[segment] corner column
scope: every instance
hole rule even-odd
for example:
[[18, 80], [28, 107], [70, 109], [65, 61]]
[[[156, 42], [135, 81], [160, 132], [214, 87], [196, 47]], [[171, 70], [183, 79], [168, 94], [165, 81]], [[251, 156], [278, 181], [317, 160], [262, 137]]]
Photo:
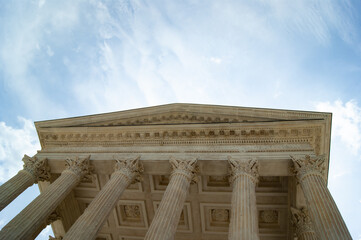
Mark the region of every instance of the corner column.
[[138, 158], [127, 160], [116, 160], [115, 170], [110, 179], [84, 212], [77, 220], [62, 239], [71, 240], [86, 240], [95, 239], [98, 233], [112, 210], [121, 196], [124, 190], [128, 187], [130, 183], [134, 183], [140, 180], [140, 173], [144, 171], [139, 162], [139, 156]]
[[39, 181], [49, 181], [50, 177], [49, 168], [47, 164], [47, 159], [40, 160], [36, 157], [30, 157], [25, 154], [22, 160], [24, 161], [23, 169], [19, 171], [16, 175], [2, 185], [0, 187], [0, 211], [6, 207], [10, 203], [19, 195], [28, 188]]
[[258, 164], [257, 160], [235, 160], [228, 156], [228, 160], [230, 165], [230, 181], [233, 187], [231, 205], [231, 215], [228, 238], [230, 240], [259, 240], [258, 219], [258, 215], [256, 203], [256, 195], [255, 188], [258, 181]]
[[294, 171], [304, 193], [308, 207], [309, 212], [316, 231], [320, 239], [327, 239], [331, 240], [342, 239], [352, 239], [350, 234], [340, 213], [326, 185], [326, 182], [324, 178], [324, 156], [312, 157], [306, 156], [301, 158], [296, 158], [292, 157], [294, 164]]
[[298, 209], [291, 207], [292, 221], [296, 229], [296, 234], [298, 238], [298, 240], [318, 240], [318, 238], [312, 226], [311, 220], [305, 208], [299, 209]]
[[177, 228], [180, 217], [184, 204], [191, 182], [196, 182], [197, 177], [196, 174], [196, 160], [185, 160], [171, 159], [170, 162], [172, 168], [172, 172], [170, 177], [170, 181], [162, 198], [161, 202], [159, 206], [148, 230], [145, 237], [145, 240], [169, 240], [173, 239]]
[[59, 204], [72, 190], [81, 180], [84, 177], [90, 173], [89, 157], [82, 159], [76, 158], [74, 159], [66, 159], [66, 170], [63, 171], [60, 177], [53, 182], [50, 186], [36, 198], [16, 216], [5, 226], [3, 228], [0, 233], [0, 239], [20, 239], [24, 240], [29, 239], [33, 239], [33, 235], [44, 223], [48, 217], [56, 208]]

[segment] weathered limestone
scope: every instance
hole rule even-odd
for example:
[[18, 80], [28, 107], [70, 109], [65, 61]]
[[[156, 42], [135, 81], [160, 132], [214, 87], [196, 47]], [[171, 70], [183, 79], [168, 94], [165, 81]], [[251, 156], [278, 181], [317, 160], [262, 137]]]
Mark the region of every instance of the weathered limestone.
[[66, 159], [66, 170], [63, 171], [60, 177], [47, 188], [35, 199], [3, 228], [0, 233], [0, 239], [33, 239], [33, 235], [44, 223], [50, 214], [55, 210], [58, 205], [80, 181], [84, 177], [88, 175], [91, 169], [89, 163], [89, 157], [82, 159]]
[[23, 169], [19, 171], [16, 175], [9, 180], [7, 182], [0, 186], [0, 211], [6, 207], [10, 203], [19, 195], [29, 187], [35, 183], [39, 181], [48, 181], [50, 178], [50, 170], [47, 164], [47, 159], [42, 159], [40, 160], [35, 157], [30, 157], [24, 154], [23, 160], [24, 164]]
[[322, 239], [352, 239], [350, 234], [340, 213], [326, 185], [326, 182], [324, 178], [324, 157], [322, 156], [314, 157], [306, 156], [301, 158], [296, 158], [292, 157], [294, 164], [294, 170], [305, 196], [312, 221], [314, 224], [317, 235]]
[[296, 229], [296, 234], [298, 238], [298, 240], [318, 240], [318, 238], [314, 230], [313, 229], [311, 220], [305, 208], [299, 209], [298, 209], [291, 207], [292, 221]]
[[233, 186], [231, 205], [231, 216], [229, 230], [228, 239], [233, 240], [259, 240], [258, 221], [258, 215], [256, 203], [256, 198], [255, 187], [258, 180], [258, 164], [257, 160], [236, 160], [228, 157], [231, 172], [230, 181]]
[[139, 157], [134, 159], [124, 160], [116, 159], [115, 170], [110, 179], [84, 212], [73, 225], [63, 238], [69, 240], [71, 239], [76, 240], [86, 240], [95, 239], [99, 230], [100, 230], [106, 220], [120, 198], [124, 190], [132, 183], [134, 183], [140, 180], [140, 173], [144, 171], [139, 162]]
[[169, 240], [173, 239], [177, 228], [180, 217], [184, 204], [191, 182], [195, 182], [197, 180], [196, 171], [196, 159], [192, 160], [185, 160], [171, 159], [170, 162], [173, 172], [172, 170], [170, 181], [163, 196], [160, 204], [153, 219], [148, 231], [146, 232], [145, 240]]

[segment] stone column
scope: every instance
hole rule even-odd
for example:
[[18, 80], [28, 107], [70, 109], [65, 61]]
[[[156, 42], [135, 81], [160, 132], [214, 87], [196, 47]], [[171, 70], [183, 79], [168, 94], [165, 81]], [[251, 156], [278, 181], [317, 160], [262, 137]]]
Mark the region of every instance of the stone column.
[[3, 228], [0, 233], [0, 239], [20, 239], [24, 240], [28, 239], [32, 239], [33, 235], [44, 223], [50, 214], [55, 210], [58, 205], [72, 190], [80, 181], [83, 177], [88, 176], [90, 170], [89, 159], [90, 156], [84, 159], [75, 158], [75, 160], [71, 159], [66, 159], [66, 169], [62, 172], [61, 176], [57, 179], [26, 207], [5, 226]]
[[305, 208], [299, 209], [298, 209], [291, 207], [292, 221], [296, 229], [296, 234], [298, 238], [298, 240], [318, 240], [318, 238], [312, 226], [311, 220], [306, 209]]
[[191, 182], [196, 182], [197, 178], [196, 173], [196, 159], [192, 160], [183, 160], [171, 159], [170, 162], [172, 168], [172, 172], [170, 177], [170, 181], [162, 198], [161, 202], [159, 206], [148, 230], [145, 237], [145, 240], [169, 240], [174, 239], [174, 237], [178, 224], [182, 210], [183, 210], [184, 204]]
[[258, 161], [253, 159], [249, 160], [236, 160], [228, 157], [231, 172], [230, 181], [233, 187], [231, 205], [231, 215], [228, 238], [230, 240], [259, 240], [258, 219], [258, 215], [256, 203], [256, 195], [255, 188], [258, 181]]
[[120, 198], [124, 190], [132, 183], [134, 183], [140, 180], [140, 173], [144, 171], [139, 162], [139, 156], [138, 158], [126, 160], [116, 160], [115, 170], [110, 179], [90, 204], [65, 235], [63, 239], [70, 240], [86, 240], [95, 239], [99, 231]]
[[47, 164], [47, 159], [38, 160], [35, 156], [31, 158], [25, 154], [22, 160], [23, 160], [24, 164], [23, 166], [23, 170], [20, 170], [17, 174], [4, 184], [0, 186], [0, 211], [6, 207], [10, 203], [19, 195], [29, 187], [35, 183], [39, 181], [49, 181], [50, 177], [50, 170]]
[[326, 182], [324, 178], [324, 172], [325, 168], [324, 163], [324, 156], [312, 157], [307, 156], [300, 158], [296, 158], [292, 157], [294, 164], [294, 171], [304, 193], [311, 219], [314, 224], [316, 232], [320, 239], [326, 239], [330, 240], [337, 239], [352, 239], [350, 234], [338, 209], [326, 185]]

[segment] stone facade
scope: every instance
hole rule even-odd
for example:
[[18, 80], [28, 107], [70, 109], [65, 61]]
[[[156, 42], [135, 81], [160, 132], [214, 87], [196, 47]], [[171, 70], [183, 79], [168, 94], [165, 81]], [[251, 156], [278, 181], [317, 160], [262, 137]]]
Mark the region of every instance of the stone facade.
[[50, 221], [55, 235], [53, 239], [105, 239], [109, 240], [162, 239], [257, 239], [265, 240], [292, 239], [352, 239], [326, 186], [330, 143], [331, 114], [325, 113], [188, 104], [171, 104], [160, 106], [83, 117], [35, 122], [42, 148], [30, 161], [36, 163], [36, 169], [24, 166], [24, 170], [0, 188], [0, 203], [5, 207], [9, 202], [33, 183], [38, 183], [42, 193], [26, 208], [0, 231], [0, 239], [32, 239]]

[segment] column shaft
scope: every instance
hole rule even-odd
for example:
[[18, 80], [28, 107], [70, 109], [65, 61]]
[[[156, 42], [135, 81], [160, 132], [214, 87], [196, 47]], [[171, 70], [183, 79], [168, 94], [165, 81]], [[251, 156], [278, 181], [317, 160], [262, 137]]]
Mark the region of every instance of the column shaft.
[[305, 232], [303, 233], [298, 236], [298, 240], [318, 240], [317, 236], [316, 236], [315, 232]]
[[75, 160], [67, 159], [66, 162], [67, 169], [62, 172], [61, 176], [57, 179], [26, 207], [5, 226], [3, 228], [0, 233], [0, 240], [17, 239], [25, 240], [34, 238], [34, 234], [38, 231], [47, 219], [50, 214], [55, 210], [58, 205], [72, 190], [80, 181], [82, 177], [89, 174], [89, 157], [81, 160], [77, 157]]
[[95, 239], [99, 231], [104, 224], [106, 220], [120, 198], [123, 192], [129, 185], [135, 177], [139, 177], [139, 174], [143, 171], [142, 166], [138, 164], [139, 157], [134, 160], [125, 160], [123, 161], [119, 160], [116, 164], [116, 171], [112, 175], [110, 179], [84, 212], [77, 220], [62, 239], [71, 240], [88, 240]]
[[195, 180], [195, 171], [196, 173], [195, 166], [196, 160], [189, 161], [185, 160], [181, 160], [171, 159], [170, 162], [173, 169], [171, 176], [170, 181], [162, 198], [161, 202], [159, 206], [148, 230], [145, 237], [145, 240], [170, 240], [174, 239], [174, 237], [184, 205], [191, 182]]
[[10, 203], [19, 195], [29, 187], [33, 185], [34, 183], [34, 177], [30, 174], [27, 172], [23, 170], [21, 170], [13, 177], [2, 185], [0, 187], [0, 211], [3, 209]]
[[39, 160], [36, 156], [32, 157], [25, 155], [22, 160], [24, 162], [23, 169], [19, 171], [17, 175], [12, 178], [1, 186], [0, 187], [0, 211], [6, 207], [10, 203], [19, 195], [30, 186], [39, 181], [50, 180], [50, 170], [47, 164], [47, 159], [43, 159]]
[[78, 176], [73, 173], [69, 171], [66, 171], [61, 174], [61, 176], [53, 183], [14, 218], [1, 230], [0, 235], [0, 239], [32, 239], [31, 237], [35, 231], [37, 231], [44, 223], [49, 215], [53, 212], [58, 205], [77, 184], [80, 180]]
[[232, 201], [231, 205], [232, 207], [230, 223], [229, 230], [229, 240], [254, 240], [259, 239], [258, 234], [258, 217], [256, 203], [255, 184], [253, 180], [248, 175], [242, 174], [234, 180], [233, 184]]
[[328, 240], [337, 239], [352, 239], [350, 234], [340, 213], [328, 189], [324, 180], [320, 175], [315, 175], [311, 174], [304, 177], [303, 178], [300, 183], [307, 201], [311, 217], [315, 226], [315, 229], [318, 233], [321, 239], [330, 239]]
[[163, 196], [160, 204], [153, 219], [150, 227], [145, 237], [145, 240], [169, 240], [173, 239], [177, 228], [180, 217], [188, 191], [190, 185], [190, 181], [186, 177], [182, 175], [174, 175], [171, 179]]

